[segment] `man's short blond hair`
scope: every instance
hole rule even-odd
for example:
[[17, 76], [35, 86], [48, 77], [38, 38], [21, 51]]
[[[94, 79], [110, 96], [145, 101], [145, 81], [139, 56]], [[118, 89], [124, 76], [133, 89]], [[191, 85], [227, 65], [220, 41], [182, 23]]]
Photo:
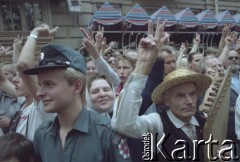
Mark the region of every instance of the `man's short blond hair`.
[[64, 73], [64, 76], [67, 80], [70, 86], [71, 85], [73, 84], [75, 80], [80, 79], [82, 82], [82, 90], [80, 94], [80, 98], [81, 98], [83, 103], [85, 103], [86, 102], [85, 97], [86, 78], [84, 74], [83, 73], [79, 71], [69, 67], [69, 68], [66, 69]]

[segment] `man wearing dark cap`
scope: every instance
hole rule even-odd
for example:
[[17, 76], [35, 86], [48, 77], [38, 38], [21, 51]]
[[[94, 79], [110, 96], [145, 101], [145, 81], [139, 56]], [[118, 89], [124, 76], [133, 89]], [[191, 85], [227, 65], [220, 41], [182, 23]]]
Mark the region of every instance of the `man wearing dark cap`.
[[43, 47], [42, 48], [43, 58], [36, 68], [31, 65], [34, 58], [34, 49], [36, 45], [37, 37], [42, 34], [49, 35], [57, 29], [49, 30], [49, 26], [45, 24], [34, 29], [28, 38], [23, 48], [19, 61], [19, 65], [22, 69], [23, 73], [29, 75], [37, 75], [39, 86], [37, 92], [37, 96], [42, 100], [44, 107], [44, 111], [51, 113], [57, 113], [57, 117], [52, 121], [47, 122], [41, 125], [36, 132], [34, 140], [34, 145], [36, 156], [36, 161], [49, 162], [98, 162], [131, 161], [126, 140], [120, 135], [114, 132], [110, 126], [110, 120], [100, 115], [88, 111], [84, 108], [85, 98], [84, 100], [86, 63], [82, 55], [76, 51], [64, 46], [56, 44], [49, 44]]

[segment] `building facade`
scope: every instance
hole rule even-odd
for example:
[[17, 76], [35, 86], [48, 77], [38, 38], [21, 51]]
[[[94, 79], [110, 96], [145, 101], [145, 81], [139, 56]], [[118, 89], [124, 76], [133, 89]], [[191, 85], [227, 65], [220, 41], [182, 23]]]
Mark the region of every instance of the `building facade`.
[[[51, 41], [67, 45], [78, 50], [81, 44], [82, 34], [79, 29], [81, 27], [86, 27], [88, 26], [92, 16], [95, 12], [105, 1], [103, 0], [0, 0], [0, 44], [7, 46], [12, 44], [14, 38], [18, 34], [27, 36], [33, 27], [43, 23], [48, 23], [51, 27], [56, 26], [60, 26], [59, 30], [53, 38], [42, 38], [39, 42], [40, 45]], [[136, 3], [139, 3], [147, 12], [150, 15], [164, 5], [168, 7], [174, 15], [187, 7], [191, 8], [195, 15], [206, 9], [210, 9], [216, 13], [222, 11], [229, 10], [233, 15], [239, 13], [240, 13], [240, 0], [108, 0], [114, 8], [121, 11], [122, 15], [126, 14]]]

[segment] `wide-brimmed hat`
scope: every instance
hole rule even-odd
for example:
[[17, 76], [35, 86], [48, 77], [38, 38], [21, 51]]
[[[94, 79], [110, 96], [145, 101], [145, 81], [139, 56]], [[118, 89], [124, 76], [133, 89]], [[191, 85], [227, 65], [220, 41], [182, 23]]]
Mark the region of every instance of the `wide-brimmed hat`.
[[197, 95], [199, 96], [203, 95], [210, 85], [212, 81], [210, 77], [203, 74], [196, 73], [188, 69], [184, 68], [179, 68], [181, 69], [177, 69], [165, 76], [164, 81], [155, 88], [152, 94], [152, 101], [157, 104], [163, 104], [163, 96], [166, 91], [173, 87], [181, 84], [190, 82], [194, 83], [196, 87]]
[[83, 73], [84, 74], [86, 74], [86, 62], [83, 56], [77, 51], [69, 47], [58, 44], [47, 44], [41, 48], [41, 51], [44, 55], [43, 59], [39, 62], [39, 65], [35, 67], [24, 71], [23, 73], [29, 75], [37, 75], [40, 71], [52, 69], [61, 68], [65, 68], [70, 67], [75, 69]]

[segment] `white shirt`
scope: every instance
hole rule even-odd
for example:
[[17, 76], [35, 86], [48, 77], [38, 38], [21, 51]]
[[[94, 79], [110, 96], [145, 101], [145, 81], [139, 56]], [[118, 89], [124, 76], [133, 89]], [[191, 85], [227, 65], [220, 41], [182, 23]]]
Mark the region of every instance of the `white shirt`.
[[[138, 113], [142, 103], [142, 99], [141, 92], [145, 85], [148, 76], [133, 74], [131, 74], [128, 79], [124, 86], [124, 90], [123, 90], [115, 103], [111, 125], [114, 130], [120, 133], [133, 138], [142, 138], [143, 133], [159, 133], [160, 137], [164, 133], [163, 128], [162, 119], [158, 113], [151, 113], [146, 115], [138, 116]], [[170, 119], [177, 128], [182, 128], [185, 123], [181, 121], [175, 116], [174, 116], [170, 110], [168, 110], [167, 113]], [[196, 117], [191, 117], [190, 123], [196, 126], [200, 125], [195, 118]], [[183, 129], [184, 133], [186, 131], [184, 127]]]
[[[54, 118], [55, 114], [43, 112], [42, 107], [43, 107], [42, 102], [38, 103], [34, 102], [33, 103], [24, 109], [22, 110], [21, 108], [22, 114], [20, 120], [17, 127], [16, 132], [22, 134], [28, 138], [29, 140], [33, 141], [34, 135], [38, 127], [45, 121], [50, 120]], [[27, 127], [28, 124], [28, 129]]]
[[[172, 112], [171, 110], [167, 110], [167, 114], [169, 118], [176, 128], [181, 128], [185, 134], [189, 137], [192, 136], [189, 133], [189, 129], [186, 125], [186, 123], [177, 118]], [[195, 133], [196, 136], [196, 126], [199, 126], [199, 124], [195, 117], [193, 115], [188, 123], [192, 125], [193, 130]]]

